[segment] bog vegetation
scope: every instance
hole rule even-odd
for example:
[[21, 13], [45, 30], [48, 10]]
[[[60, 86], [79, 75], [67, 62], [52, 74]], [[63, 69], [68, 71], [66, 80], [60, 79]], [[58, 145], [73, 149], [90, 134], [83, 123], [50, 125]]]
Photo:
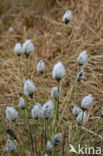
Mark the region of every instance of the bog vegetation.
[[[86, 154], [93, 154], [94, 148], [99, 147], [96, 154], [101, 154], [101, 144], [103, 139], [102, 134], [102, 120], [103, 114], [102, 101], [103, 71], [101, 67], [103, 64], [103, 54], [101, 46], [102, 42], [102, 29], [97, 33], [97, 29], [101, 24], [101, 19], [99, 19], [99, 10], [95, 19], [99, 21], [97, 27], [91, 28], [88, 18], [87, 22], [83, 21], [88, 17], [90, 1], [88, 0], [85, 3], [80, 1], [76, 2], [69, 1], [69, 3], [65, 1], [62, 2], [58, 1], [48, 4], [52, 6], [51, 11], [55, 11], [51, 14], [55, 17], [56, 12], [60, 19], [49, 19], [46, 15], [44, 16], [35, 15], [35, 19], [37, 19], [35, 28], [40, 27], [40, 31], [33, 32], [32, 17], [33, 19], [32, 11], [30, 15], [23, 18], [25, 19], [23, 30], [20, 35], [12, 24], [7, 28], [4, 27], [5, 20], [6, 18], [2, 16], [1, 28], [4, 32], [4, 43], [1, 42], [1, 71], [1, 88], [0, 123], [0, 155], [29, 156], [66, 156], [73, 155], [73, 147], [75, 150], [74, 156], [78, 154], [78, 145], [86, 151]], [[14, 13], [17, 26], [23, 22], [20, 18], [22, 19], [21, 13], [18, 18]], [[6, 48], [6, 41], [9, 37], [11, 42], [15, 37], [15, 42], [11, 43], [10, 47]], [[80, 6], [85, 5], [84, 9], [86, 13], [81, 12], [83, 16], [79, 17]], [[47, 32], [41, 32], [46, 29], [42, 24], [41, 20], [45, 21]], [[23, 2], [19, 4], [21, 8], [29, 5]], [[61, 3], [68, 4], [69, 8], [67, 7], [61, 11], [63, 4]], [[91, 9], [95, 8], [98, 3], [94, 1], [92, 5]], [[94, 147], [91, 151], [87, 152], [90, 147]], [[34, 6], [30, 6], [31, 10], [32, 10]], [[2, 51], [4, 47], [5, 55]], [[55, 27], [51, 28], [54, 23]], [[52, 28], [53, 32], [48, 29]], [[10, 15], [13, 15], [12, 10]], [[85, 10], [87, 5], [88, 9]], [[8, 19], [9, 16], [5, 15]], [[59, 25], [61, 28], [58, 30]], [[45, 9], [44, 5], [42, 9]], [[1, 32], [3, 38], [3, 31], [2, 33]], [[90, 36], [90, 38], [86, 38]], [[83, 150], [80, 154], [82, 154]]]

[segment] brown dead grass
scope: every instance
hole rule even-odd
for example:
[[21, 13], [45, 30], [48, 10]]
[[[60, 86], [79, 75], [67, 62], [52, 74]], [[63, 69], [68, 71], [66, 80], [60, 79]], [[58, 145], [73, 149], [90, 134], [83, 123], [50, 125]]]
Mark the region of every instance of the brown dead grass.
[[[61, 20], [64, 13], [69, 7], [73, 12], [73, 19], [67, 27], [67, 31], [62, 61], [65, 64], [67, 73], [65, 78], [63, 79], [61, 83], [63, 90], [63, 96], [61, 99], [61, 109], [63, 113], [64, 120], [66, 110], [65, 101], [75, 78], [77, 68], [77, 64], [76, 59], [80, 52], [85, 49], [88, 51], [89, 59], [88, 64], [84, 67], [86, 74], [86, 78], [80, 82], [79, 87], [78, 97], [76, 101], [72, 100], [71, 109], [74, 103], [80, 105], [80, 101], [82, 97], [90, 93], [94, 95], [95, 99], [93, 108], [89, 112], [90, 117], [88, 123], [86, 127], [88, 133], [92, 131], [92, 124], [95, 124], [95, 117], [98, 117], [100, 115], [101, 107], [103, 103], [103, 0], [71, 0], [67, 1], [67, 0], [60, 1], [58, 0], [44, 3], [39, 1], [32, 0], [30, 1], [18, 1], [14, 4], [10, 3], [10, 7], [4, 7], [7, 4], [1, 4], [4, 8], [1, 12], [0, 28], [0, 106], [2, 111], [8, 105], [13, 105], [17, 103], [21, 89], [20, 80], [18, 71], [17, 66], [17, 57], [14, 55], [13, 50], [14, 46], [18, 41], [22, 43], [27, 39], [31, 39], [35, 45], [35, 52], [30, 58], [29, 64], [30, 66], [30, 78], [33, 79], [35, 84], [37, 88], [35, 95], [35, 99], [38, 101], [44, 102], [43, 95], [44, 97], [44, 93], [40, 86], [41, 86], [40, 76], [36, 71], [36, 65], [39, 59], [43, 59], [46, 63], [46, 71], [44, 76], [45, 80], [45, 94], [48, 100], [51, 93], [51, 88], [56, 85], [55, 81], [52, 78], [51, 73], [53, 66], [58, 60], [60, 55], [62, 40], [63, 38], [64, 26]], [[22, 65], [24, 68], [23, 72], [25, 76], [25, 58], [26, 57], [22, 56]], [[94, 144], [99, 143], [99, 145], [102, 145], [101, 138], [98, 136], [94, 143]], [[70, 116], [68, 121], [68, 127], [70, 131], [71, 125], [72, 115], [68, 114]], [[15, 30], [11, 33], [8, 32], [8, 27], [12, 26]], [[103, 131], [100, 135], [103, 139]], [[64, 149], [68, 151], [68, 148]]]

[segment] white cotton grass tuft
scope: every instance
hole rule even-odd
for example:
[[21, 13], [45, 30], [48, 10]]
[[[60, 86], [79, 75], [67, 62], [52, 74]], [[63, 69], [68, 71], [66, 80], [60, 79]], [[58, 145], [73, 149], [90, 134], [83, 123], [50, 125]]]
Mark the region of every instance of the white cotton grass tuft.
[[37, 67], [37, 72], [38, 72], [42, 74], [43, 74], [45, 70], [45, 65], [44, 61], [40, 60], [38, 63], [36, 69]]
[[10, 33], [14, 31], [14, 29], [11, 25], [8, 29], [8, 33], [9, 31]]
[[88, 94], [90, 95], [84, 97], [81, 102], [81, 106], [83, 110], [85, 110], [92, 106], [94, 98], [92, 94]]
[[31, 40], [26, 40], [24, 44], [23, 45], [23, 51], [27, 57], [31, 54], [29, 53], [32, 53], [33, 52], [35, 48]]
[[62, 21], [66, 24], [68, 24], [72, 19], [72, 11], [71, 10], [67, 10], [64, 15], [62, 19]]
[[58, 91], [58, 87], [53, 87], [51, 93], [51, 95], [56, 101], [59, 95], [60, 98], [61, 94], [61, 88], [59, 88], [59, 94]]
[[47, 151], [51, 153], [53, 149], [53, 145], [52, 145], [51, 141], [47, 141], [47, 143], [46, 147]]
[[6, 115], [6, 118], [10, 121], [15, 121], [17, 119], [18, 115], [18, 113], [15, 108], [11, 107], [12, 106], [7, 106], [5, 111]]
[[35, 104], [31, 111], [32, 118], [37, 119], [42, 117], [42, 108], [41, 104], [37, 102], [36, 104], [35, 102]]
[[55, 64], [53, 68], [52, 73], [53, 78], [57, 80], [58, 81], [59, 81], [65, 76], [66, 72], [65, 67], [61, 61], [57, 61], [59, 62]]
[[26, 96], [30, 96], [28, 97], [33, 98], [33, 93], [34, 93], [36, 88], [32, 81], [28, 79], [28, 80], [25, 81], [24, 86], [24, 95]]
[[48, 154], [44, 154], [44, 156], [48, 156]]
[[62, 133], [58, 133], [54, 136], [53, 141], [54, 146], [56, 146], [62, 142], [62, 136], [63, 138]]
[[23, 52], [22, 45], [20, 43], [16, 43], [15, 48], [14, 46], [14, 51], [17, 56], [20, 56]]
[[77, 117], [78, 116], [80, 112], [82, 112], [81, 108], [75, 105], [74, 106], [72, 112], [75, 117]]
[[15, 144], [12, 140], [8, 139], [6, 142], [6, 150], [8, 153], [12, 153], [16, 151], [16, 145]]
[[19, 104], [18, 105], [21, 109], [25, 109], [25, 102], [23, 97], [20, 97], [19, 100]]
[[87, 113], [83, 111], [79, 113], [77, 117], [77, 122], [79, 126], [84, 125], [87, 123]]
[[85, 78], [85, 75], [84, 70], [80, 70], [80, 71], [77, 75], [77, 80], [79, 81]]
[[54, 104], [52, 100], [50, 100], [46, 102], [42, 107], [42, 112], [43, 118], [48, 119], [53, 117], [54, 109]]
[[82, 66], [86, 64], [88, 60], [88, 55], [86, 50], [82, 51], [84, 52], [81, 52], [77, 58], [77, 63], [78, 61], [79, 66]]

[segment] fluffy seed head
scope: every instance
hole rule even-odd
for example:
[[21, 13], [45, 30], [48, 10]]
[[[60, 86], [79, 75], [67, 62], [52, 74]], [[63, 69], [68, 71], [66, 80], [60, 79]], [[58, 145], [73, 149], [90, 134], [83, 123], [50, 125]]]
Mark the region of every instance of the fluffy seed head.
[[24, 86], [24, 95], [28, 96], [32, 98], [33, 98], [33, 94], [36, 88], [32, 81], [28, 79], [28, 80], [25, 81]]
[[14, 31], [14, 28], [10, 26], [8, 29], [8, 30], [10, 33]]
[[18, 105], [21, 109], [25, 109], [25, 104], [24, 99], [25, 98], [21, 97], [19, 99], [19, 104]]
[[35, 103], [35, 104], [31, 111], [32, 118], [37, 119], [42, 117], [42, 113], [41, 110], [42, 112], [42, 107], [40, 103]]
[[88, 59], [88, 55], [86, 50], [84, 50], [84, 51], [80, 53], [81, 54], [77, 57], [77, 61], [79, 65], [80, 66], [81, 66], [87, 63]]
[[68, 22], [72, 20], [72, 11], [68, 10], [67, 10], [64, 15], [62, 19], [65, 24], [66, 24], [70, 23]]
[[44, 104], [42, 108], [42, 114], [45, 119], [48, 119], [53, 117], [54, 109], [54, 104], [52, 100], [50, 100]]
[[6, 117], [7, 119], [11, 121], [15, 121], [18, 116], [18, 113], [15, 109], [15, 108], [7, 106], [6, 111], [5, 109]]
[[44, 73], [45, 69], [45, 63], [41, 60], [40, 60], [37, 65], [37, 71], [42, 74]]
[[79, 113], [77, 117], [77, 122], [79, 126], [81, 125], [85, 125], [87, 122], [87, 113], [82, 111], [82, 112]]
[[75, 117], [77, 117], [80, 112], [82, 111], [78, 106], [74, 105], [72, 112]]
[[23, 51], [22, 46], [20, 43], [17, 43], [14, 48], [14, 51], [17, 56], [20, 56], [21, 55]]
[[48, 152], [52, 152], [53, 146], [51, 142], [52, 141], [47, 141], [47, 143], [46, 148]]
[[79, 81], [83, 79], [84, 79], [85, 75], [84, 70], [80, 70], [80, 71], [77, 76], [77, 80]]
[[62, 141], [62, 133], [58, 133], [54, 136], [53, 143], [55, 146], [61, 143]]
[[44, 154], [44, 156], [48, 156], [48, 154]]
[[6, 150], [8, 153], [12, 153], [16, 151], [16, 146], [12, 140], [8, 139], [6, 142]]
[[83, 110], [85, 110], [89, 108], [91, 106], [92, 106], [94, 98], [93, 98], [92, 94], [88, 94], [90, 95], [84, 97], [81, 102], [81, 106]]
[[33, 44], [31, 40], [26, 40], [24, 44], [23, 45], [23, 51], [27, 57], [31, 54], [29, 53], [32, 53], [34, 50], [35, 49]]
[[59, 88], [59, 94], [58, 91], [58, 87], [53, 87], [51, 93], [51, 95], [56, 101], [59, 95], [60, 98], [61, 94], [61, 88]]
[[62, 62], [60, 60], [58, 63], [54, 65], [52, 73], [53, 78], [57, 80], [58, 81], [59, 81], [65, 76], [66, 72], [65, 68]]

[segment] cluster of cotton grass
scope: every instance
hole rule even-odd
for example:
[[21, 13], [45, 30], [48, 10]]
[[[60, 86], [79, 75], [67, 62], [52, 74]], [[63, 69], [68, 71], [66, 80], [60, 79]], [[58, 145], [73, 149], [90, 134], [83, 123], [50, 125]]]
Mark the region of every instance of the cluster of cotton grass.
[[[18, 114], [18, 111], [12, 106], [7, 106], [6, 110], [5, 111], [6, 115], [6, 119], [10, 121], [11, 127], [10, 129], [7, 129], [8, 137], [6, 144], [6, 151], [15, 155], [26, 155], [25, 144], [25, 137], [24, 140], [22, 134], [18, 134], [17, 133], [17, 129], [19, 129], [18, 121], [17, 118], [20, 118], [20, 112], [22, 112], [24, 120], [24, 126], [25, 124], [27, 134], [26, 135], [26, 141], [27, 139], [30, 147], [30, 154], [32, 155], [39, 156], [37, 155], [43, 156], [41, 155], [47, 156], [62, 155], [62, 151], [60, 147], [62, 146], [63, 142], [63, 136], [60, 125], [60, 104], [59, 100], [62, 94], [61, 95], [62, 90], [60, 85], [63, 78], [66, 74], [66, 69], [62, 61], [58, 61], [54, 66], [52, 71], [52, 75], [53, 79], [57, 82], [57, 86], [54, 86], [51, 91], [51, 99], [45, 101], [44, 105], [37, 101], [35, 101], [35, 95], [36, 87], [34, 84], [33, 80], [30, 80], [28, 74], [29, 70], [29, 66], [28, 61], [29, 61], [29, 57], [35, 50], [34, 44], [33, 44], [31, 40], [26, 40], [24, 44], [18, 43], [14, 46], [14, 51], [18, 58], [18, 62], [19, 68], [22, 87], [22, 95], [18, 100], [18, 110], [22, 109], [21, 110]], [[91, 94], [86, 95], [81, 101], [81, 106], [74, 105], [73, 111], [72, 112], [75, 117], [76, 117], [77, 123], [80, 126], [84, 125], [87, 123], [88, 119], [87, 111], [93, 104], [94, 96]], [[88, 59], [87, 51], [86, 50], [82, 52], [81, 52], [77, 59], [79, 69], [76, 76], [76, 81], [74, 82], [81, 81], [85, 76], [85, 72], [84, 74], [83, 66], [87, 63]], [[21, 55], [24, 53], [26, 57], [26, 73], [25, 82], [23, 82], [23, 79], [21, 63]], [[42, 75], [45, 74], [45, 62], [41, 59], [36, 66], [37, 72]], [[71, 21], [72, 17], [72, 12], [69, 10], [64, 14], [63, 19], [64, 25], [66, 25]], [[32, 108], [30, 108], [29, 103], [33, 103]], [[18, 151], [21, 151], [21, 154], [18, 154]], [[34, 122], [34, 125], [31, 124], [31, 120], [33, 124]], [[72, 90], [71, 94], [73, 92], [73, 88]], [[62, 51], [63, 53], [63, 48]], [[20, 129], [19, 132], [20, 133]]]

